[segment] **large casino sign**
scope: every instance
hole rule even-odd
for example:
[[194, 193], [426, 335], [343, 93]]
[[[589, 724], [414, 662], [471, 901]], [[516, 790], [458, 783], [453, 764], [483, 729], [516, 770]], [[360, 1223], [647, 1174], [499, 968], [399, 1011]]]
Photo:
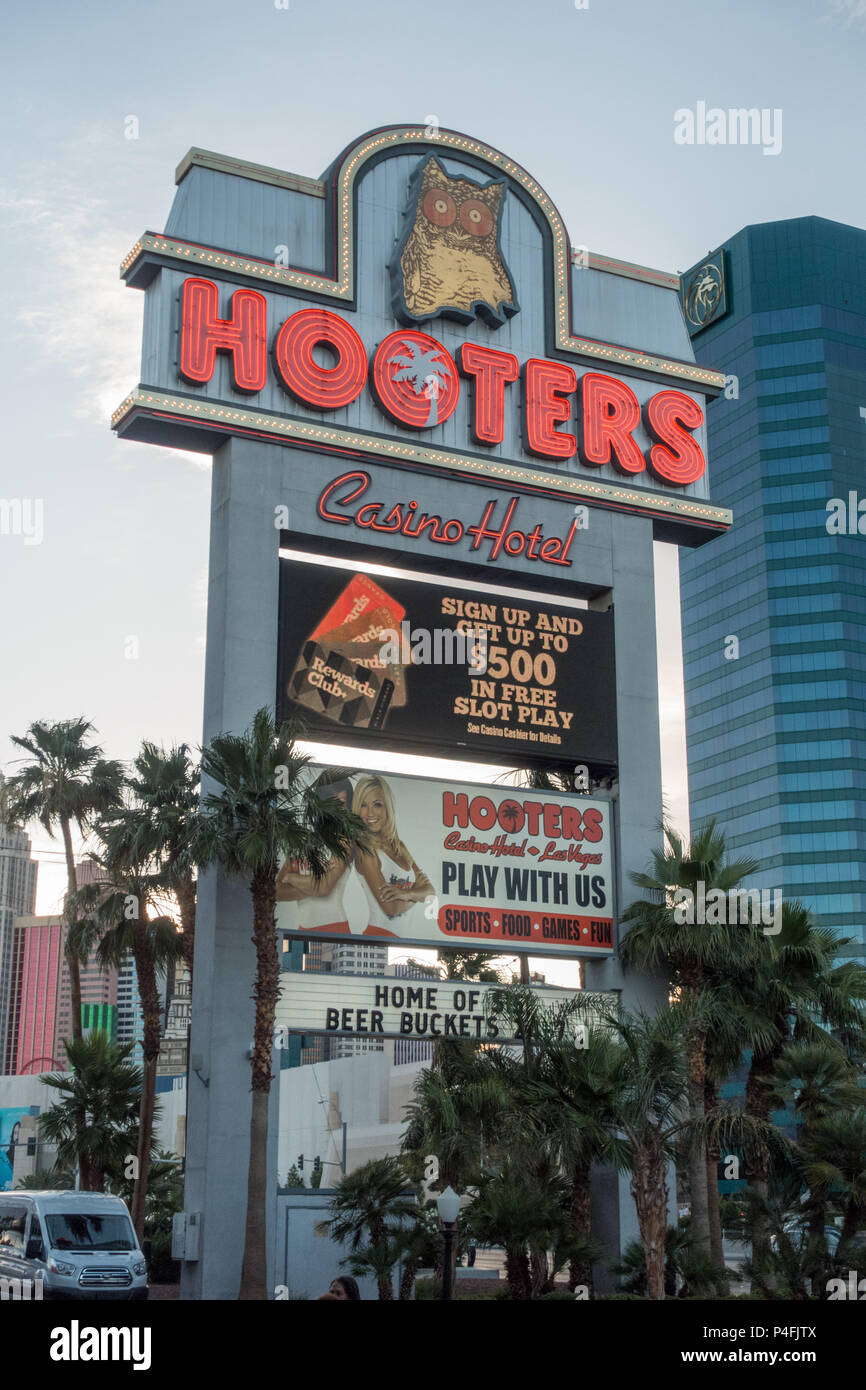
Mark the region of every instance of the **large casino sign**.
[[[342, 466], [322, 475], [322, 486], [353, 478], [363, 485], [367, 463], [490, 485], [511, 492], [653, 517], [657, 537], [694, 545], [728, 527], [730, 515], [709, 502], [705, 454], [705, 399], [723, 386], [723, 377], [689, 359], [664, 355], [662, 343], [688, 351], [688, 338], [673, 314], [675, 278], [599, 258], [579, 272], [559, 213], [530, 175], [491, 147], [444, 129], [432, 141], [421, 129], [394, 127], [351, 144], [319, 182], [193, 150], [179, 172], [182, 189], [171, 232], [143, 235], [121, 267], [128, 284], [147, 291], [142, 382], [118, 408], [112, 422], [123, 436], [212, 452], [231, 434], [330, 456]], [[375, 512], [371, 492], [359, 504], [356, 526], [411, 535], [414, 519], [399, 509]], [[532, 558], [565, 560], [571, 518], [565, 515], [546, 552], [510, 538], [506, 551]], [[294, 246], [277, 246], [268, 261], [258, 228], [268, 209], [273, 228], [293, 226]], [[405, 507], [424, 509], [422, 480], [407, 491]], [[440, 539], [453, 544], [462, 514], [455, 493], [455, 524]], [[629, 334], [647, 335], [649, 349], [627, 346]], [[582, 320], [614, 339], [581, 334]], [[346, 503], [353, 489], [337, 488]]]
[[[189, 277], [182, 286], [178, 372], [188, 382], [201, 386], [213, 379], [218, 351], [229, 355], [234, 389], [253, 396], [264, 390], [270, 369], [282, 390], [300, 404], [326, 414], [349, 406], [367, 389], [380, 409], [396, 425], [419, 432], [443, 424], [455, 411], [463, 383], [471, 394], [471, 437], [475, 444], [491, 446], [502, 443], [510, 385], [521, 379], [521, 428], [526, 452], [557, 464], [578, 455], [585, 468], [611, 464], [622, 474], [637, 475], [647, 470], [665, 484], [683, 486], [695, 482], [705, 472], [705, 458], [692, 432], [704, 422], [701, 407], [686, 393], [668, 388], [652, 394], [643, 409], [627, 382], [602, 372], [585, 372], [580, 379], [567, 362], [534, 357], [520, 364], [513, 354], [477, 343], [462, 343], [453, 358], [437, 338], [414, 329], [398, 329], [369, 350], [350, 321], [332, 310], [306, 307], [289, 314], [279, 325], [269, 324], [266, 296], [249, 288], [233, 292], [228, 317], [219, 317], [219, 287], [207, 278]], [[652, 443], [644, 453], [633, 435], [642, 420]]]

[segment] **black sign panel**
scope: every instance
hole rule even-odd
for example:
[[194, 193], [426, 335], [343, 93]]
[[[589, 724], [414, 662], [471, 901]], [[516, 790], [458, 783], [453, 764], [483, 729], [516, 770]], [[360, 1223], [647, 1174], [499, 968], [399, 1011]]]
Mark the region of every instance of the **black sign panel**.
[[611, 771], [617, 764], [613, 614], [427, 582], [391, 577], [376, 580], [363, 573], [285, 558], [281, 562], [281, 581], [277, 716], [300, 716], [317, 740], [453, 756], [475, 756], [512, 765], [540, 763], [586, 764], [592, 771]]

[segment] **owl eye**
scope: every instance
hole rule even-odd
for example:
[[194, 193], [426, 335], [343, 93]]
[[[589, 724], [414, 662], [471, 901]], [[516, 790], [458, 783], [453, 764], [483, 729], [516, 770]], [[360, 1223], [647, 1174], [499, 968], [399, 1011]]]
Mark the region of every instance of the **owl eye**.
[[423, 200], [422, 207], [426, 217], [436, 225], [442, 227], [449, 227], [454, 221], [457, 214], [456, 204], [449, 193], [436, 189], [429, 189]]
[[460, 223], [464, 231], [476, 236], [483, 236], [489, 234], [494, 224], [492, 213], [485, 203], [476, 199], [468, 199], [461, 204], [459, 215]]

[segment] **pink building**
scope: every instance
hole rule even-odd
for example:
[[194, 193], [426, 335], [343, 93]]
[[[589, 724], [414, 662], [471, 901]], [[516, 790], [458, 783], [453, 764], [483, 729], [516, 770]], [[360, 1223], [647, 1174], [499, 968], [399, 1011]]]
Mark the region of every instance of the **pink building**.
[[60, 916], [30, 916], [16, 918], [16, 935], [20, 933], [21, 962], [20, 989], [20, 1011], [17, 1022], [17, 1054], [15, 1070], [19, 1074], [36, 1074], [66, 1066], [65, 1057], [61, 1060], [56, 1054], [58, 1015], [66, 929]]

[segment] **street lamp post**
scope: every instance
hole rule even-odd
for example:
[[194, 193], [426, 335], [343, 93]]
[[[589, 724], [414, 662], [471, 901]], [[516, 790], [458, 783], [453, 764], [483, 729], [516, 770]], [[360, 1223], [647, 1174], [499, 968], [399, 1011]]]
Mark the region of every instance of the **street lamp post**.
[[437, 1206], [444, 1237], [443, 1275], [441, 1296], [443, 1300], [451, 1300], [453, 1291], [452, 1276], [452, 1254], [460, 1203], [460, 1196], [449, 1186], [441, 1194], [437, 1199]]

